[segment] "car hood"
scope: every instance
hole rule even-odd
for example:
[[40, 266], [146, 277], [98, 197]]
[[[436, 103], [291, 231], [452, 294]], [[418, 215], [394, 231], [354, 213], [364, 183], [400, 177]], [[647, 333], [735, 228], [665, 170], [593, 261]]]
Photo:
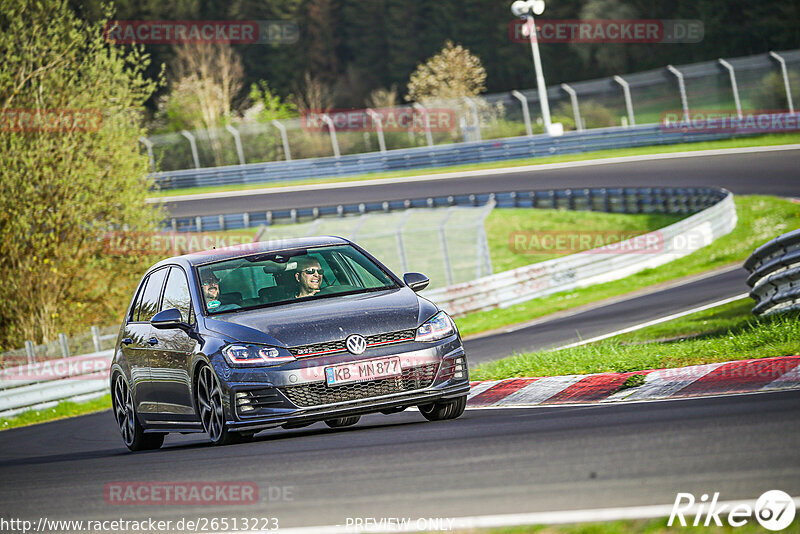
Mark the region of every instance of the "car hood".
[[404, 287], [376, 292], [337, 296], [235, 313], [217, 315], [206, 324], [209, 328], [236, 338], [243, 342], [264, 342], [264, 333], [281, 345], [291, 347], [344, 339], [352, 334], [370, 335], [418, 328], [420, 318], [420, 303], [425, 303], [423, 313], [432, 313], [431, 304], [421, 299], [409, 288]]

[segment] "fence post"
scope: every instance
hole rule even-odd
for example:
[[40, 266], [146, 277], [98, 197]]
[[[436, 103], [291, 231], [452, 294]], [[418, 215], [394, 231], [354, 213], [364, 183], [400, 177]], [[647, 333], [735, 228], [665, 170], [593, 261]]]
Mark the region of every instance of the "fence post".
[[241, 141], [239, 132], [231, 125], [226, 125], [225, 128], [233, 135], [240, 165], [245, 165], [245, 160]]
[[92, 338], [95, 352], [100, 352], [102, 349], [100, 335], [99, 326], [93, 325], [91, 329]]
[[402, 230], [414, 210], [412, 209], [407, 209], [397, 226], [395, 232], [396, 242], [400, 261], [403, 272], [408, 272], [408, 263], [405, 252], [402, 236]]
[[446, 284], [449, 286], [453, 284], [453, 277], [452, 266], [449, 257], [449, 252], [447, 244], [445, 228], [448, 220], [452, 215], [455, 208], [450, 207], [440, 223], [439, 230], [440, 241], [443, 257], [444, 268], [446, 280]]
[[290, 150], [286, 128], [283, 124], [276, 120], [271, 120], [272, 124], [279, 129], [281, 135], [284, 152], [286, 161], [291, 161], [291, 155]]
[[794, 109], [793, 102], [788, 74], [785, 61], [783, 57], [773, 51], [769, 51], [770, 56], [778, 61], [781, 67], [784, 84], [790, 113], [794, 113]]
[[576, 91], [572, 87], [565, 83], [562, 83], [561, 86], [562, 89], [569, 94], [572, 107], [577, 131], [584, 131], [582, 120], [580, 113], [579, 105]]
[[635, 126], [635, 121], [630, 90], [629, 84], [620, 76], [616, 75], [613, 78], [618, 84], [622, 86], [623, 90], [624, 96], [628, 117], [628, 121], [630, 126]]
[[334, 157], [338, 159], [341, 157], [339, 149], [338, 141], [336, 135], [335, 126], [332, 120], [328, 114], [322, 114], [321, 119], [328, 125], [334, 156]]
[[67, 358], [70, 356], [69, 352], [68, 341], [66, 335], [62, 333], [58, 333], [58, 340], [60, 345], [62, 356], [63, 358]]
[[143, 136], [139, 138], [140, 142], [145, 145], [147, 151], [151, 169], [152, 172], [156, 172], [153, 150], [152, 149], [152, 142], [148, 139]]
[[375, 124], [376, 131], [379, 143], [380, 152], [385, 153], [386, 151], [386, 147], [384, 135], [382, 125], [382, 121], [380, 115], [370, 108], [366, 108], [366, 112], [372, 119]]
[[736, 80], [734, 67], [730, 63], [723, 59], [719, 57], [718, 61], [722, 66], [728, 70], [737, 114], [740, 119], [743, 118], [743, 115], [739, 95], [738, 88]]
[[29, 365], [36, 363], [35, 351], [33, 342], [30, 340], [25, 340], [25, 347], [28, 363]]
[[526, 131], [527, 136], [532, 136], [532, 130], [531, 121], [528, 104], [527, 100], [523, 94], [517, 90], [512, 90], [511, 94], [520, 101], [522, 108]]
[[480, 120], [478, 111], [476, 103], [470, 98], [464, 95], [463, 99], [467, 104], [470, 108], [472, 112], [475, 125], [475, 129], [477, 141], [481, 141], [482, 139], [480, 127]]
[[187, 138], [190, 144], [193, 159], [196, 169], [201, 169], [200, 165], [198, 152], [195, 138], [193, 134], [186, 130], [182, 130], [181, 133], [185, 138]]
[[671, 65], [667, 65], [667, 70], [676, 76], [679, 84], [679, 88], [683, 112], [684, 114], [684, 121], [688, 123], [690, 121], [688, 101], [687, 96], [683, 74], [677, 69]]
[[426, 139], [428, 146], [433, 146], [432, 134], [431, 134], [429, 117], [428, 110], [421, 103], [415, 102], [412, 107], [420, 111], [424, 114], [425, 123], [424, 124]]

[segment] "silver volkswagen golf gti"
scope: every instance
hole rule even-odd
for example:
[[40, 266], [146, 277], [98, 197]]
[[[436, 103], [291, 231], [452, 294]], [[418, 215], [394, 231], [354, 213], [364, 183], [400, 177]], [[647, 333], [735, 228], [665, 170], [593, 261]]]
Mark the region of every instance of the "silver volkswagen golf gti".
[[457, 327], [447, 314], [416, 293], [429, 285], [426, 276], [409, 272], [401, 279], [355, 243], [334, 236], [251, 244], [169, 258], [149, 268], [135, 292], [121, 328], [110, 373], [114, 414], [125, 444], [132, 450], [159, 448], [168, 432], [206, 432], [215, 445], [250, 439], [258, 431], [272, 427], [297, 428], [323, 420], [330, 427], [354, 426], [362, 414], [378, 412], [391, 414], [415, 405], [428, 420], [454, 419], [464, 412], [469, 385], [466, 357]]

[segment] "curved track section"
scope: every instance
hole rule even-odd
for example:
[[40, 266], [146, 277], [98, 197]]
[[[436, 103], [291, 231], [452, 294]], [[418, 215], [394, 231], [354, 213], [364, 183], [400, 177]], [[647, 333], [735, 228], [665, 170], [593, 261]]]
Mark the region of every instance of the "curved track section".
[[401, 200], [412, 197], [488, 193], [492, 192], [579, 187], [686, 187], [717, 186], [726, 188], [737, 194], [767, 194], [781, 196], [800, 196], [800, 184], [797, 167], [800, 162], [800, 149], [789, 150], [762, 151], [753, 153], [682, 157], [544, 170], [528, 170], [498, 174], [489, 171], [484, 175], [414, 182], [409, 184], [399, 182], [377, 185], [364, 184], [356, 187], [327, 187], [323, 189], [305, 188], [298, 190], [261, 193], [244, 196], [206, 198], [164, 203], [170, 217], [183, 217], [334, 205], [344, 203]]

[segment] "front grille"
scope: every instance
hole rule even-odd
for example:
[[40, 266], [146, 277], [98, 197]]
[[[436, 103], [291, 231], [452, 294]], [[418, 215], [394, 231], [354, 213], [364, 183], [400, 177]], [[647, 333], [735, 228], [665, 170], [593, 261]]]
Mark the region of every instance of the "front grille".
[[264, 388], [262, 389], [256, 389], [248, 391], [240, 391], [235, 393], [236, 405], [237, 412], [242, 416], [251, 416], [258, 415], [265, 408], [276, 407], [282, 405], [284, 401], [280, 397], [276, 389], [272, 388]]
[[323, 382], [281, 388], [282, 392], [296, 405], [300, 407], [308, 407], [363, 399], [427, 388], [432, 384], [437, 372], [438, 363], [432, 363], [405, 370], [397, 377], [342, 385], [330, 387]]
[[[339, 340], [302, 346], [292, 347], [289, 349], [292, 355], [298, 357], [306, 357], [314, 355], [346, 351], [346, 340]], [[365, 337], [368, 347], [372, 346], [413, 340], [417, 332], [413, 330], [407, 330], [378, 334]]]

